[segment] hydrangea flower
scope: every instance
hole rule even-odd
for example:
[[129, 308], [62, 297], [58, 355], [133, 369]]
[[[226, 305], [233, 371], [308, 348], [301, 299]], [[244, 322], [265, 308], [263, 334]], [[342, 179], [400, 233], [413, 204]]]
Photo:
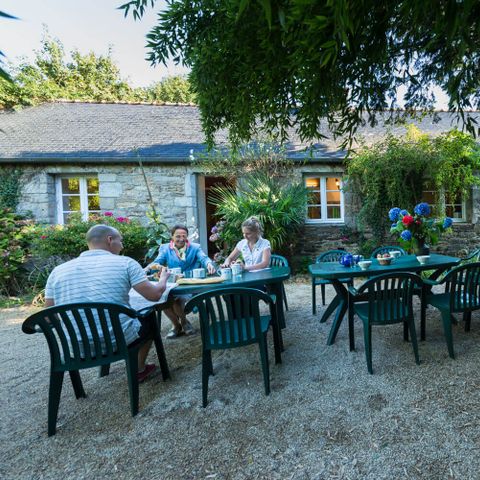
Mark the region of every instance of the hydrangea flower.
[[403, 240], [406, 241], [410, 241], [412, 239], [412, 235], [410, 231], [408, 230], [404, 230], [400, 235]]
[[402, 216], [409, 215], [409, 212], [406, 210], [404, 209], [400, 211], [400, 213]]
[[216, 233], [218, 232], [218, 228], [215, 226], [214, 225], [211, 229], [211, 233]]
[[395, 223], [392, 223], [391, 228], [396, 228], [397, 226], [397, 222], [393, 222]]
[[414, 213], [418, 215], [426, 216], [430, 215], [431, 211], [429, 204], [425, 202], [424, 202], [417, 204], [414, 209]]
[[452, 220], [450, 217], [446, 217], [444, 220], [443, 224], [443, 228], [446, 229], [452, 226], [453, 221]]
[[395, 208], [390, 209], [389, 214], [389, 218], [392, 222], [396, 222], [400, 213], [401, 209], [397, 207], [393, 207]]

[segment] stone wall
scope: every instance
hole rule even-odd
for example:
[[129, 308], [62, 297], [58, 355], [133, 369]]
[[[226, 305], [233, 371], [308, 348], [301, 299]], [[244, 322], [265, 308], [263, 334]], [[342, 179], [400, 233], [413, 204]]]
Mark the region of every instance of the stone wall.
[[[69, 166], [59, 165], [37, 167], [31, 166], [23, 168], [21, 197], [17, 210], [21, 212], [31, 211], [39, 222], [56, 223], [55, 177], [61, 175], [84, 175], [93, 174], [98, 176], [99, 184], [100, 207], [102, 211], [112, 211], [117, 216], [125, 216], [138, 219], [143, 222], [147, 221], [146, 213], [149, 209], [148, 193], [141, 169], [137, 166], [123, 165], [80, 166], [74, 165]], [[144, 167], [155, 205], [162, 216], [162, 220], [169, 225], [177, 223], [185, 223], [190, 227], [197, 228], [197, 197], [195, 185], [195, 174], [185, 166], [152, 166], [148, 165]]]

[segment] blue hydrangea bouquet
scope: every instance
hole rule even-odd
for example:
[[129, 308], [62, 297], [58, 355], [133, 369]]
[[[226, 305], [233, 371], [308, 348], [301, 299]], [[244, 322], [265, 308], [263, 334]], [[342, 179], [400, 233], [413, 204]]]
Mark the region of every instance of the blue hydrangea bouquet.
[[398, 235], [402, 247], [409, 251], [413, 251], [418, 254], [426, 254], [429, 246], [435, 245], [438, 241], [441, 234], [451, 231], [452, 219], [448, 217], [441, 219], [430, 218], [431, 208], [429, 204], [423, 202], [415, 205], [412, 216], [407, 210], [403, 210], [397, 207], [390, 209], [389, 214], [389, 219], [393, 222], [389, 233]]

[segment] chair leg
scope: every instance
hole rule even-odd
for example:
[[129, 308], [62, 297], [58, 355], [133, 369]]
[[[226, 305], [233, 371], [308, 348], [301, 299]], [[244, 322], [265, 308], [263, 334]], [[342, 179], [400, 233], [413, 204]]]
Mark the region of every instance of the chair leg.
[[322, 305], [325, 306], [326, 304], [325, 298], [326, 294], [326, 288], [325, 284], [321, 284], [321, 289], [322, 301]]
[[447, 344], [449, 355], [453, 360], [454, 358], [453, 339], [451, 323], [451, 315], [449, 311], [441, 312], [444, 333]]
[[312, 314], [315, 315], [316, 315], [316, 292], [315, 277], [312, 276]]
[[268, 356], [267, 339], [266, 332], [262, 337], [259, 342], [259, 346], [261, 362], [264, 382], [265, 395], [270, 395], [270, 388], [269, 365]]
[[350, 351], [354, 351], [355, 349], [355, 344], [354, 323], [354, 313], [353, 302], [351, 302], [349, 297], [348, 317], [349, 339], [349, 345]]
[[285, 286], [282, 284], [283, 297], [285, 306], [285, 310], [287, 311], [289, 310], [288, 305], [287, 297], [286, 295]]
[[464, 313], [465, 327], [465, 332], [469, 332], [471, 327], [471, 316], [472, 312], [466, 312]]
[[211, 351], [203, 350], [202, 359], [202, 405], [204, 409], [207, 405], [208, 401], [208, 387], [209, 375], [214, 373], [213, 372], [211, 357]]
[[414, 319], [413, 318], [409, 321], [408, 325], [410, 332], [412, 347], [413, 347], [416, 364], [419, 365], [420, 363], [418, 351], [418, 345], [416, 332]]
[[109, 374], [110, 368], [110, 364], [108, 364], [100, 366], [99, 371], [99, 377], [101, 377], [108, 376]]
[[139, 409], [139, 388], [137, 375], [138, 373], [138, 348], [131, 348], [128, 353], [128, 356], [126, 360], [126, 367], [130, 400], [131, 415], [134, 416], [138, 413]]
[[84, 390], [80, 374], [78, 370], [70, 371], [69, 370], [70, 377], [76, 398], [86, 398], [87, 396]]
[[403, 333], [404, 341], [407, 342], [409, 341], [409, 325], [407, 322], [403, 322]]
[[157, 354], [158, 359], [162, 374], [162, 377], [164, 381], [171, 378], [167, 360], [162, 340], [160, 331], [161, 325], [161, 312], [158, 312], [155, 321], [154, 338], [154, 342]]
[[366, 357], [368, 373], [373, 374], [372, 361], [372, 352], [371, 329], [371, 324], [367, 321], [363, 321], [364, 333], [365, 351]]
[[48, 404], [48, 436], [53, 436], [56, 432], [56, 424], [58, 415], [58, 411], [64, 376], [64, 372], [54, 372], [52, 371], [50, 375], [49, 395]]

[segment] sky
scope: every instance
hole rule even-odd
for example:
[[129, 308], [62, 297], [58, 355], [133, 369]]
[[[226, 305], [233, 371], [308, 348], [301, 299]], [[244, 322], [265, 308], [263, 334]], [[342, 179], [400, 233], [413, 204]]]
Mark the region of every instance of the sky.
[[0, 19], [0, 49], [12, 63], [18, 63], [21, 57], [31, 62], [35, 56], [35, 49], [39, 51], [45, 24], [48, 28], [49, 34], [62, 42], [67, 54], [76, 48], [83, 54], [93, 51], [98, 54], [107, 54], [110, 45], [112, 49], [112, 57], [120, 69], [121, 74], [133, 87], [146, 86], [169, 75], [188, 73], [186, 68], [173, 65], [152, 67], [145, 59], [147, 51], [145, 47], [146, 41], [145, 36], [156, 23], [156, 12], [165, 6], [165, 0], [158, 1], [154, 9], [149, 8], [141, 21], [134, 21], [132, 16], [124, 18], [123, 12], [116, 8], [128, 0], [0, 0], [0, 10], [20, 18], [18, 20]]

